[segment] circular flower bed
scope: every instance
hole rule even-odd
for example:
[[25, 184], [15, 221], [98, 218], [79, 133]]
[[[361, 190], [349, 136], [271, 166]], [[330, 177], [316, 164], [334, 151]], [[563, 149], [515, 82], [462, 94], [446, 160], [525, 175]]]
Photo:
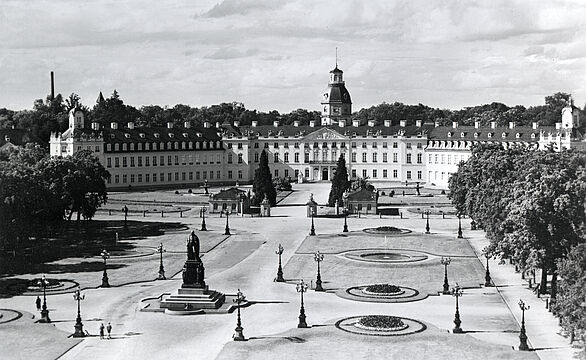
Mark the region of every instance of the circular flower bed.
[[399, 317], [384, 315], [369, 315], [361, 318], [355, 325], [357, 327], [363, 329], [373, 330], [380, 331], [396, 331], [405, 329], [408, 326]]
[[401, 232], [401, 229], [391, 226], [381, 226], [376, 228], [377, 231], [386, 232]]
[[370, 293], [374, 293], [389, 294], [401, 292], [401, 288], [395, 285], [387, 284], [373, 284], [375, 285], [370, 285], [365, 288], [365, 291]]
[[[51, 278], [46, 278], [45, 280], [47, 284], [46, 283], [46, 288], [49, 289], [55, 288], [63, 286], [63, 285], [60, 280]], [[28, 281], [28, 286], [26, 286], [30, 289], [42, 289], [43, 288], [41, 284], [39, 284], [40, 279], [33, 279]]]

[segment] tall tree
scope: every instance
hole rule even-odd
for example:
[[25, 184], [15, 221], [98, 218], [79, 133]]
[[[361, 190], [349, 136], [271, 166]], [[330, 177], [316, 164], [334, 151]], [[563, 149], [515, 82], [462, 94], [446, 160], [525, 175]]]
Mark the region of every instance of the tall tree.
[[337, 164], [336, 171], [332, 179], [332, 183], [331, 190], [329, 195], [328, 204], [330, 206], [334, 206], [337, 201], [340, 206], [343, 206], [343, 194], [348, 190], [350, 186], [350, 182], [348, 179], [348, 174], [346, 166], [346, 162], [343, 153], [339, 158]]
[[557, 300], [554, 305], [554, 309], [559, 316], [563, 319], [562, 326], [568, 331], [573, 331], [577, 333], [586, 332], [586, 308], [585, 304], [586, 300], [586, 244], [583, 243], [574, 247], [565, 259], [561, 259], [558, 263], [559, 272], [562, 279], [559, 283]]
[[253, 188], [254, 196], [252, 200], [253, 205], [258, 206], [260, 205], [264, 198], [266, 196], [271, 206], [276, 206], [276, 192], [275, 188], [273, 184], [272, 177], [268, 163], [268, 155], [264, 149], [261, 154], [260, 159], [259, 167], [255, 170], [255, 174], [253, 184]]

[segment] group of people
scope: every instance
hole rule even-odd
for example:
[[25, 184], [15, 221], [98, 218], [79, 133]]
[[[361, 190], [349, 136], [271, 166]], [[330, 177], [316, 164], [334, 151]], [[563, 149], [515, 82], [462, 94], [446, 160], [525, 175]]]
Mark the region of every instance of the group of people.
[[[102, 322], [99, 329], [100, 337], [100, 339], [104, 339], [105, 335], [104, 330], [108, 331], [107, 332], [107, 339], [111, 339], [111, 333], [112, 327], [110, 322], [109, 321], [106, 327]], [[38, 295], [35, 302], [36, 303], [37, 311], [41, 311], [41, 307], [42, 303], [40, 298]]]

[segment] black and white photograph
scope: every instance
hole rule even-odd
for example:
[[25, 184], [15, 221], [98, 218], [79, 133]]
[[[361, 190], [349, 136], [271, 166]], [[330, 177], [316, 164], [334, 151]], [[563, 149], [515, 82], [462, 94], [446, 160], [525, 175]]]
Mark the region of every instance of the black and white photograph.
[[586, 3], [582, 0], [339, 0], [167, 0], [0, 0], [0, 360], [280, 359], [387, 359], [586, 360]]

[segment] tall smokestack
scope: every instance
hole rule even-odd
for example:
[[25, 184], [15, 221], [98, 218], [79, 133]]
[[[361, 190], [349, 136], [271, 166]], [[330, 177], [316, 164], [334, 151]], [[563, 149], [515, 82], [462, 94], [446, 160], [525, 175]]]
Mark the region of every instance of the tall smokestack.
[[55, 72], [51, 71], [51, 99], [52, 101], [55, 97], [54, 86], [54, 73]]

